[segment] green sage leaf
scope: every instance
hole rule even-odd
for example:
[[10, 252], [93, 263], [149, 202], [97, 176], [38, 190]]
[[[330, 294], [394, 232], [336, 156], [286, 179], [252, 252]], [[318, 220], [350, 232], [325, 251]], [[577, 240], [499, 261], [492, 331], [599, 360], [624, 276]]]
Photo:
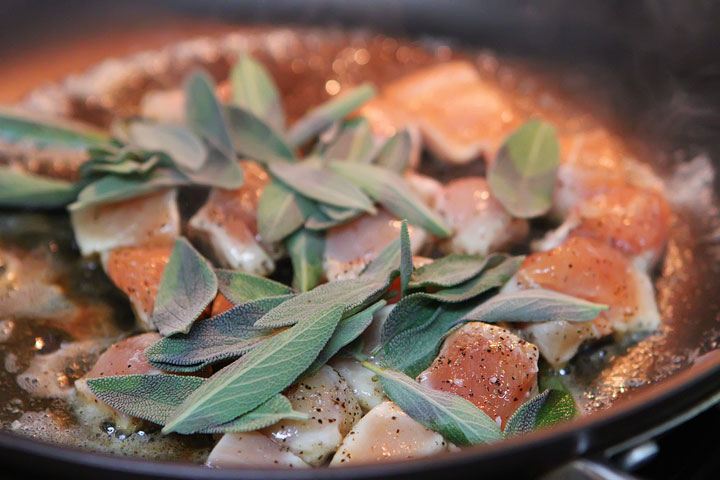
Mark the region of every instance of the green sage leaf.
[[208, 142], [229, 161], [236, 161], [235, 153], [227, 122], [224, 116], [222, 107], [216, 96], [212, 80], [205, 72], [195, 71], [187, 80], [185, 86], [186, 101], [185, 106], [185, 113], [186, 121], [193, 131], [197, 133]]
[[167, 422], [163, 432], [192, 433], [231, 421], [248, 412], [289, 386], [298, 376], [308, 368], [328, 341], [343, 314], [344, 308], [342, 304], [337, 304], [324, 308], [319, 308], [311, 315], [304, 317], [294, 326], [269, 339], [214, 375], [188, 397]]
[[230, 72], [230, 79], [232, 94], [232, 102], [237, 106], [249, 111], [272, 127], [276, 132], [283, 132], [285, 128], [285, 115], [280, 94], [272, 78], [262, 64], [249, 55], [241, 54]]
[[340, 176], [326, 170], [309, 165], [305, 162], [290, 164], [283, 162], [273, 162], [268, 164], [268, 168], [272, 175], [303, 195], [314, 200], [336, 206], [352, 209], [357, 209], [374, 214], [376, 211], [371, 200], [357, 187]]
[[306, 229], [300, 229], [289, 236], [286, 241], [286, 248], [290, 257], [293, 267], [293, 285], [296, 290], [300, 292], [306, 292], [314, 288], [321, 282], [323, 275], [323, 257], [325, 246], [325, 241], [324, 234], [314, 231]]
[[305, 222], [305, 227], [311, 230], [326, 230], [346, 223], [364, 213], [361, 210], [338, 207], [321, 203], [309, 215]]
[[187, 240], [181, 237], [176, 240], [168, 262], [164, 269], [153, 310], [152, 317], [153, 322], [163, 336], [167, 336], [177, 333], [187, 333], [193, 323], [216, 296], [218, 285], [216, 276], [211, 264], [195, 250]]
[[401, 282], [401, 295], [403, 298], [406, 294], [409, 282], [413, 272], [413, 266], [412, 253], [408, 228], [407, 220], [403, 220], [401, 225], [400, 246], [401, 255], [400, 256], [400, 266], [399, 270]]
[[363, 84], [310, 110], [307, 114], [295, 123], [290, 129], [288, 133], [288, 140], [291, 146], [301, 146], [309, 140], [328, 128], [335, 122], [342, 119], [362, 105], [376, 94], [374, 87], [369, 84]]
[[145, 354], [151, 364], [165, 371], [184, 372], [198, 371], [209, 365], [230, 359], [234, 359], [251, 350], [278, 332], [272, 329], [260, 328], [253, 325], [266, 313], [292, 297], [287, 295], [253, 300], [240, 304], [229, 310], [204, 321], [195, 323], [187, 334], [179, 334], [165, 337], [146, 349]]
[[408, 186], [403, 178], [395, 172], [373, 165], [335, 161], [329, 163], [332, 170], [356, 185], [369, 196], [399, 218], [405, 218], [412, 224], [423, 228], [432, 234], [442, 237], [448, 237], [452, 233], [441, 217], [427, 206]]
[[89, 389], [97, 398], [114, 408], [126, 414], [162, 425], [166, 423], [172, 412], [194, 391], [204, 383], [205, 379], [197, 377], [159, 374], [136, 375], [101, 377], [86, 380]]
[[258, 208], [258, 230], [263, 240], [269, 243], [279, 241], [288, 236], [302, 226], [308, 216], [316, 209], [313, 202], [279, 181], [273, 179], [262, 192]]
[[200, 433], [238, 433], [258, 430], [274, 424], [282, 420], [305, 420], [309, 418], [308, 414], [294, 410], [290, 401], [283, 395], [277, 394], [254, 409], [232, 421], [213, 427], [206, 429]]
[[343, 348], [359, 337], [368, 327], [372, 323], [374, 313], [387, 304], [384, 300], [380, 300], [369, 307], [340, 321], [335, 331], [330, 339], [318, 356], [303, 376], [307, 376], [311, 375], [324, 365]]
[[234, 305], [238, 305], [250, 301], [268, 297], [272, 297], [290, 294], [292, 293], [292, 289], [281, 283], [262, 277], [241, 271], [221, 269], [216, 269], [215, 271], [218, 281], [218, 286], [219, 290], [228, 301]]
[[597, 317], [599, 313], [610, 308], [606, 305], [589, 302], [578, 298], [544, 289], [533, 289], [510, 293], [500, 294], [492, 298], [478, 306], [466, 315], [465, 321], [479, 321], [490, 323], [503, 321], [508, 322], [541, 322], [559, 320], [574, 322], [588, 321]]
[[388, 140], [379, 152], [375, 160], [376, 164], [382, 167], [395, 172], [400, 173], [404, 172], [409, 167], [412, 151], [412, 140], [408, 130], [402, 130]]
[[433, 287], [452, 287], [467, 281], [481, 273], [487, 267], [488, 262], [492, 262], [499, 254], [492, 254], [486, 257], [482, 257], [474, 255], [460, 254], [451, 254], [444, 257], [437, 259], [430, 263], [416, 269], [413, 274], [412, 279], [409, 285], [414, 288]]
[[131, 138], [134, 144], [145, 150], [163, 152], [170, 156], [175, 164], [193, 171], [197, 170], [204, 164], [207, 157], [207, 150], [201, 139], [183, 126], [177, 125], [154, 124], [147, 122], [132, 122], [129, 127]]
[[180, 171], [194, 184], [220, 188], [228, 190], [238, 189], [243, 185], [244, 179], [243, 171], [239, 163], [235, 160], [230, 160], [220, 151], [210, 146], [208, 150], [206, 162], [199, 170], [195, 171], [180, 167]]
[[59, 208], [65, 206], [77, 198], [79, 187], [74, 183], [24, 172], [8, 167], [0, 166], [0, 207], [49, 208]]
[[507, 422], [504, 432], [506, 436], [529, 433], [539, 428], [550, 426], [569, 420], [577, 416], [578, 410], [572, 395], [565, 391], [548, 389], [521, 405]]
[[235, 149], [243, 156], [264, 163], [275, 161], [288, 162], [293, 162], [297, 160], [292, 150], [274, 129], [249, 111], [244, 109], [232, 106], [226, 106], [225, 111], [229, 122], [231, 135]]
[[336, 138], [322, 150], [322, 154], [325, 159], [342, 160], [352, 162], [369, 163], [375, 151], [375, 142], [373, 138], [369, 122], [364, 116], [346, 121]]
[[49, 147], [83, 151], [89, 147], [102, 145], [110, 141], [110, 137], [105, 133], [97, 130], [92, 127], [73, 122], [54, 120], [49, 120], [44, 114], [42, 118], [35, 114], [4, 109], [0, 109], [0, 139], [14, 144], [26, 143], [39, 148]]
[[552, 205], [552, 195], [559, 163], [559, 146], [554, 129], [550, 124], [539, 120], [531, 120], [522, 125], [505, 140], [495, 159], [488, 167], [488, 183], [492, 193], [513, 216], [524, 218], [531, 218], [545, 214]]
[[402, 373], [378, 367], [368, 362], [363, 362], [363, 366], [376, 373], [380, 378], [381, 383], [386, 394], [398, 407], [412, 418], [428, 428], [437, 432], [450, 441], [458, 445], [485, 444], [500, 440], [502, 436], [499, 426], [484, 412], [470, 402], [455, 394], [431, 389], [424, 386]]

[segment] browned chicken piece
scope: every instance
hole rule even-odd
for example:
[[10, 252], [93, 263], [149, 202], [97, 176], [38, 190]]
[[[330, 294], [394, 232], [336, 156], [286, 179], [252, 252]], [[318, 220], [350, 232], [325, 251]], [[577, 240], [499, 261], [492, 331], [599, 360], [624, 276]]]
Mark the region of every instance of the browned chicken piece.
[[425, 427], [410, 417], [392, 402], [386, 401], [372, 408], [355, 426], [345, 438], [330, 463], [331, 467], [350, 465], [366, 464], [420, 458], [446, 451], [450, 447], [441, 435]]
[[269, 182], [269, 174], [259, 165], [250, 161], [241, 161], [245, 179], [243, 186], [235, 190], [213, 189], [206, 203], [190, 220], [188, 226], [191, 234], [209, 247], [218, 263], [225, 267], [243, 270], [260, 275], [266, 275], [274, 270], [274, 263], [268, 251], [270, 247], [261, 244], [258, 234], [257, 219], [257, 209], [262, 191]]
[[529, 230], [527, 220], [513, 218], [491, 194], [487, 181], [481, 177], [466, 177], [448, 182], [439, 193], [434, 203], [436, 211], [441, 214], [453, 231], [452, 237], [441, 244], [441, 248], [449, 253], [464, 253], [484, 256], [491, 252], [504, 249], [525, 239]]
[[[351, 221], [339, 226], [329, 229], [326, 234], [326, 243], [324, 257], [324, 271], [328, 281], [342, 280], [357, 277], [366, 266], [388, 245], [399, 238], [402, 222], [381, 208], [376, 215], [364, 214]], [[413, 253], [417, 253], [424, 245], [428, 238], [427, 233], [421, 228], [410, 225], [408, 229]]]
[[615, 332], [622, 333], [632, 331], [654, 330], [659, 324], [660, 320], [652, 284], [646, 272], [632, 263], [622, 253], [603, 242], [592, 238], [574, 237], [550, 251], [535, 253], [527, 257], [517, 273], [503, 288], [503, 292], [537, 288], [552, 290], [610, 306], [609, 310], [600, 313], [595, 320], [588, 322], [569, 322], [562, 320], [532, 324], [520, 328], [518, 334], [537, 345], [542, 356], [552, 365], [557, 368], [562, 366], [573, 357], [584, 342], [600, 338]]
[[493, 156], [508, 133], [522, 122], [521, 115], [514, 106], [508, 93], [502, 91], [499, 86], [482, 78], [476, 68], [466, 61], [452, 61], [429, 67], [403, 77], [385, 86], [379, 98], [359, 111], [368, 118], [376, 131], [389, 131], [416, 126], [419, 130], [427, 147], [439, 157], [453, 163], [466, 163], [482, 155]]
[[123, 201], [84, 208], [71, 212], [71, 220], [77, 243], [83, 255], [105, 252], [119, 247], [147, 245], [172, 245], [176, 237], [180, 236], [180, 218], [177, 206], [177, 189], [171, 188], [155, 193]]
[[421, 384], [431, 388], [454, 393], [473, 403], [487, 414], [502, 427], [517, 409], [536, 392], [539, 353], [536, 346], [523, 340], [504, 328], [479, 322], [469, 322], [453, 333], [446, 339], [438, 356], [430, 367], [420, 374], [418, 379]]
[[125, 247], [112, 250], [103, 256], [103, 265], [106, 272], [115, 285], [127, 295], [138, 320], [139, 326], [142, 330], [156, 330], [152, 320], [152, 312], [164, 269], [172, 251], [172, 246], [164, 247]]

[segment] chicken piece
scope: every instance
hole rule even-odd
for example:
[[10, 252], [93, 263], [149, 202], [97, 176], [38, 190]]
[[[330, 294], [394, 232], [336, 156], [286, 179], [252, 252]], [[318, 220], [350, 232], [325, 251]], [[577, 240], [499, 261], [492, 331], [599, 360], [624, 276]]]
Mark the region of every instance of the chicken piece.
[[104, 254], [102, 258], [105, 271], [116, 286], [127, 295], [137, 319], [142, 330], [156, 330], [151, 318], [157, 293], [165, 266], [168, 262], [172, 249], [171, 245], [166, 247], [125, 247], [116, 249]]
[[604, 242], [636, 260], [639, 266], [647, 269], [654, 264], [659, 257], [667, 239], [671, 214], [670, 209], [664, 197], [658, 192], [626, 186], [609, 188], [604, 192], [581, 202], [573, 209], [564, 223], [556, 230], [548, 233], [546, 237], [533, 246], [540, 250], [546, 250], [556, 247], [570, 237], [578, 236], [594, 238]]
[[212, 304], [211, 311], [211, 316], [215, 316], [225, 312], [233, 308], [234, 306], [225, 296], [220, 293], [218, 293], [215, 299]]
[[274, 269], [274, 263], [267, 251], [268, 247], [259, 243], [257, 224], [257, 209], [262, 191], [269, 181], [268, 173], [259, 165], [250, 161], [241, 161], [245, 179], [243, 186], [235, 190], [213, 189], [206, 203], [190, 220], [188, 225], [190, 233], [207, 245], [211, 249], [216, 260], [223, 266], [261, 275], [270, 274]]
[[529, 228], [526, 220], [513, 218], [492, 195], [485, 179], [481, 177], [467, 177], [454, 180], [445, 185], [435, 201], [435, 208], [443, 217], [453, 230], [453, 237], [441, 244], [441, 248], [449, 253], [464, 253], [484, 256], [493, 251], [500, 250], [521, 241], [527, 236]]
[[543, 288], [578, 297], [583, 299], [608, 305], [610, 310], [602, 312], [591, 322], [576, 322], [556, 321], [520, 326], [519, 335], [538, 346], [541, 354], [552, 365], [557, 368], [562, 366], [574, 356], [582, 343], [603, 337], [615, 332], [620, 334], [632, 331], [646, 331], [655, 329], [661, 323], [652, 285], [647, 274], [618, 251], [605, 243], [591, 238], [573, 237], [558, 247], [546, 252], [538, 252], [527, 257], [514, 277], [503, 288], [504, 292], [520, 289]]
[[101, 253], [118, 247], [148, 245], [171, 245], [180, 234], [180, 218], [177, 206], [177, 190], [173, 188], [131, 199], [108, 204], [87, 207], [71, 212], [71, 221], [77, 243], [82, 254], [86, 256], [95, 253]]
[[455, 393], [476, 405], [503, 427], [512, 414], [537, 390], [538, 355], [538, 347], [519, 338], [511, 332], [503, 328], [479, 322], [470, 322], [451, 334], [444, 342], [439, 354], [430, 367], [419, 375], [418, 382], [430, 388]]
[[98, 417], [103, 416], [112, 420], [118, 430], [128, 432], [134, 431], [141, 425], [141, 421], [116, 410], [102, 402], [91, 392], [85, 379], [123, 375], [146, 374], [159, 374], [163, 372], [149, 364], [144, 354], [146, 349], [161, 339], [160, 334], [153, 332], [149, 332], [127, 338], [110, 346], [98, 359], [92, 369], [85, 374], [81, 379], [74, 381], [77, 394], [76, 402], [82, 404], [75, 407], [84, 412], [83, 417]]
[[564, 134], [559, 136], [561, 164], [558, 169], [556, 185], [553, 194], [553, 205], [551, 215], [557, 219], [564, 219], [576, 204], [584, 200], [613, 188], [628, 185], [658, 191], [662, 191], [662, 183], [648, 166], [635, 160], [618, 138], [601, 128], [592, 128], [578, 133]]
[[376, 406], [355, 425], [351, 432], [347, 435], [330, 463], [331, 467], [347, 465], [367, 464], [408, 459], [419, 458], [443, 452], [448, 450], [448, 444], [441, 435], [425, 427], [410, 417], [392, 402], [386, 401]]
[[410, 137], [411, 146], [410, 151], [410, 158], [408, 166], [411, 170], [417, 169], [419, 165], [422, 146], [421, 134], [417, 125], [409, 114], [396, 106], [391, 102], [380, 97], [376, 97], [365, 103], [357, 110], [356, 114], [366, 118], [370, 125], [371, 132], [375, 139], [377, 144], [381, 144], [403, 129], [407, 131]]
[[310, 466], [286, 448], [259, 432], [247, 432], [243, 433], [224, 434], [211, 452], [206, 462], [206, 466], [216, 468], [268, 467], [306, 468]]
[[287, 391], [286, 395], [292, 404], [294, 410], [310, 414], [309, 420], [284, 420], [262, 431], [279, 444], [286, 447], [308, 464], [315, 466], [321, 465], [335, 452], [345, 436], [362, 415], [361, 410], [351, 390], [343, 378], [333, 369], [327, 365], [322, 367], [314, 374], [301, 380]]
[[[482, 154], [493, 156], [506, 135], [522, 120], [509, 95], [498, 86], [482, 78], [476, 68], [466, 61], [453, 61], [436, 65], [405, 76], [387, 85], [383, 90], [375, 108], [386, 111], [384, 116], [379, 114], [369, 115], [371, 123], [380, 123], [379, 118], [397, 129], [397, 122], [409, 121], [418, 126], [424, 141], [437, 156], [453, 163], [467, 163]], [[397, 109], [405, 115], [396, 114]]]
[[[333, 281], [354, 278], [389, 244], [399, 238], [402, 222], [394, 217], [388, 211], [380, 209], [376, 215], [364, 214], [349, 222], [329, 229], [326, 234], [326, 245], [324, 255], [324, 271], [328, 281]], [[427, 233], [421, 228], [414, 226], [408, 226], [410, 241], [413, 253], [417, 253], [424, 245], [428, 238]]]
[[[146, 93], [141, 100], [140, 105], [140, 116], [163, 123], [183, 123], [185, 112], [185, 91], [181, 88], [165, 90], [152, 90]], [[216, 94], [221, 101], [225, 103], [229, 102], [231, 95], [230, 83], [224, 82], [217, 86], [215, 90]]]

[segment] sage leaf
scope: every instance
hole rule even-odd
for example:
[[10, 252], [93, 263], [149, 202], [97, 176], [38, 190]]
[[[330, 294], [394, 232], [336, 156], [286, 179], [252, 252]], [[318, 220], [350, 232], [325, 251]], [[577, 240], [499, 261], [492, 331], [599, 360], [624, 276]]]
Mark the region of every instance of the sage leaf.
[[333, 335], [315, 360], [302, 376], [307, 376], [311, 375], [324, 365], [343, 348], [359, 337], [369, 326], [372, 322], [374, 313], [387, 304], [384, 300], [380, 300], [369, 307], [340, 321]]
[[328, 128], [335, 122], [343, 118], [355, 110], [377, 93], [371, 84], [364, 84], [336, 97], [312, 109], [292, 126], [287, 135], [288, 141], [293, 147], [301, 146], [309, 140]]
[[285, 116], [280, 94], [272, 78], [262, 64], [249, 55], [241, 54], [231, 70], [229, 78], [232, 92], [232, 102], [237, 106], [249, 111], [269, 125], [277, 132], [283, 132], [285, 128]]
[[77, 196], [79, 188], [76, 184], [62, 180], [46, 177], [25, 172], [8, 167], [0, 166], [0, 207], [46, 208], [50, 209], [63, 207], [73, 201]]
[[89, 389], [97, 398], [114, 408], [126, 414], [162, 425], [166, 422], [175, 408], [182, 404], [189, 394], [197, 389], [206, 381], [200, 377], [159, 374], [144, 374], [140, 375], [114, 376], [93, 378], [86, 380]]
[[323, 169], [309, 165], [305, 162], [289, 164], [285, 162], [273, 162], [268, 164], [268, 169], [272, 175], [303, 195], [314, 200], [339, 207], [362, 210], [374, 214], [376, 211], [371, 200], [356, 186], [339, 176]]
[[204, 321], [195, 323], [187, 334], [179, 334], [165, 337], [146, 349], [145, 354], [151, 364], [165, 371], [184, 372], [198, 371], [209, 365], [222, 361], [236, 358], [249, 351], [278, 332], [272, 329], [261, 328], [254, 326], [255, 322], [272, 309], [291, 298], [291, 296], [286, 295], [252, 300], [238, 305], [229, 310]]
[[577, 407], [572, 395], [565, 391], [548, 389], [521, 405], [507, 422], [504, 432], [506, 436], [529, 433], [539, 428], [550, 426], [569, 420], [577, 416]]
[[76, 201], [69, 205], [68, 209], [72, 211], [91, 206], [121, 201], [155, 192], [165, 188], [187, 184], [189, 179], [175, 170], [164, 168], [157, 168], [145, 176], [138, 177], [130, 176], [106, 175], [84, 187], [78, 195]]
[[216, 269], [215, 271], [218, 281], [218, 289], [227, 300], [234, 305], [238, 305], [250, 301], [268, 297], [272, 297], [290, 294], [292, 293], [292, 289], [281, 283], [262, 277], [241, 271], [221, 269]]
[[163, 336], [167, 336], [177, 333], [187, 333], [193, 323], [216, 296], [218, 286], [218, 282], [212, 267], [208, 261], [198, 253], [186, 239], [181, 237], [176, 240], [168, 262], [164, 268], [152, 315], [153, 322]]
[[244, 182], [244, 173], [239, 163], [235, 160], [228, 159], [225, 154], [210, 146], [208, 149], [207, 158], [205, 164], [197, 171], [190, 170], [180, 166], [179, 169], [193, 184], [232, 190], [240, 188]]
[[320, 203], [309, 215], [305, 222], [305, 227], [311, 230], [326, 230], [346, 223], [364, 213], [356, 209], [349, 209], [341, 207], [336, 207], [331, 205]]
[[406, 414], [426, 427], [437, 432], [450, 441], [458, 445], [469, 445], [490, 443], [502, 439], [499, 425], [484, 412], [470, 402], [459, 396], [452, 393], [430, 389], [422, 385], [402, 373], [378, 367], [368, 362], [363, 362], [363, 366], [369, 369], [378, 375], [386, 395]]
[[369, 122], [365, 117], [359, 117], [346, 122], [336, 137], [332, 142], [323, 149], [322, 153], [323, 157], [327, 159], [340, 160], [352, 162], [369, 163], [375, 151], [375, 142], [373, 138]]
[[147, 122], [132, 122], [129, 127], [131, 138], [134, 144], [145, 150], [165, 152], [177, 165], [193, 171], [198, 170], [205, 162], [207, 155], [207, 151], [201, 139], [184, 127], [179, 125], [173, 125], [155, 124]]
[[486, 257], [482, 257], [474, 255], [460, 254], [450, 254], [418, 268], [414, 272], [409, 286], [414, 288], [433, 287], [452, 287], [467, 281], [476, 276], [484, 270], [488, 264], [502, 254], [492, 254]]
[[314, 288], [321, 282], [323, 275], [323, 256], [325, 248], [325, 239], [324, 234], [306, 229], [300, 229], [289, 236], [286, 241], [285, 244], [293, 266], [293, 287], [299, 292], [306, 292]]
[[40, 148], [49, 147], [83, 151], [89, 147], [102, 145], [110, 141], [110, 137], [106, 134], [97, 130], [92, 127], [73, 122], [54, 120], [49, 120], [45, 114], [42, 118], [34, 114], [6, 109], [0, 109], [0, 139], [13, 144], [28, 144]]
[[232, 106], [226, 106], [225, 111], [229, 122], [231, 135], [235, 149], [243, 156], [264, 163], [275, 161], [288, 162], [293, 162], [297, 160], [295, 155], [291, 149], [274, 129], [249, 111], [244, 109]]
[[311, 291], [300, 294], [272, 310], [257, 322], [256, 326], [268, 328], [277, 328], [297, 324], [317, 310], [325, 310], [335, 305], [343, 305], [345, 314], [350, 315], [360, 310], [365, 306], [378, 300], [390, 283], [385, 279], [370, 277], [360, 277], [355, 279], [341, 280], [320, 285]]
[[340, 303], [324, 308], [319, 308], [292, 327], [269, 339], [214, 375], [188, 397], [167, 422], [163, 432], [192, 433], [233, 420], [253, 409], [287, 387], [303, 372], [307, 369], [328, 341], [342, 316], [344, 309]]
[[465, 316], [464, 321], [479, 321], [490, 323], [503, 321], [508, 322], [541, 322], [559, 320], [578, 322], [593, 320], [601, 312], [608, 309], [607, 305], [598, 304], [567, 295], [544, 289], [532, 289], [509, 293], [500, 294], [479, 305]]
[[308, 216], [316, 209], [312, 201], [301, 195], [277, 180], [273, 180], [266, 186], [261, 195], [258, 207], [258, 230], [263, 241], [270, 243], [282, 240], [302, 226]]
[[412, 151], [412, 140], [408, 130], [402, 130], [389, 139], [381, 149], [378, 154], [375, 160], [376, 164], [382, 167], [395, 172], [400, 173], [406, 170], [410, 162]]
[[228, 124], [225, 119], [221, 105], [216, 96], [212, 80], [205, 72], [197, 71], [190, 75], [186, 82], [185, 87], [186, 100], [185, 105], [185, 113], [186, 121], [192, 130], [197, 133], [208, 142], [229, 161], [236, 161], [235, 153], [229, 131]]
[[490, 261], [488, 261], [486, 270], [481, 274], [472, 279], [453, 287], [442, 289], [432, 293], [422, 293], [422, 295], [440, 302], [447, 303], [456, 303], [466, 301], [485, 293], [494, 288], [502, 287], [518, 270], [524, 259], [522, 256], [514, 257], [501, 254], [490, 256]]
[[545, 214], [552, 205], [552, 195], [559, 163], [559, 146], [554, 129], [550, 124], [539, 120], [530, 120], [511, 133], [501, 147], [495, 159], [488, 167], [488, 182], [491, 192], [506, 209], [515, 217], [530, 218]]
[[395, 279], [400, 271], [404, 249], [402, 245], [405, 240], [409, 246], [409, 235], [404, 241], [401, 233], [401, 237], [395, 240], [386, 246], [365, 268], [361, 273], [361, 277], [375, 278], [381, 281], [387, 279], [391, 281]]
[[290, 401], [283, 395], [277, 394], [254, 409], [232, 421], [213, 427], [204, 430], [200, 433], [238, 433], [258, 430], [274, 424], [282, 420], [305, 420], [309, 418], [309, 415], [303, 412], [294, 411]]
[[448, 237], [452, 233], [441, 217], [427, 206], [408, 186], [403, 178], [395, 172], [373, 165], [335, 161], [328, 164], [332, 170], [356, 185], [369, 196], [399, 218], [405, 218], [412, 224], [423, 228], [429, 232], [440, 237]]
[[405, 297], [409, 282], [413, 272], [413, 266], [412, 253], [408, 228], [407, 220], [403, 220], [401, 225], [400, 246], [401, 255], [400, 256], [400, 266], [399, 270], [401, 282], [401, 296]]
[[[161, 375], [135, 375], [103, 377], [86, 380], [92, 393], [103, 402], [128, 415], [150, 421], [157, 424], [164, 425], [173, 412], [190, 394], [204, 383], [205, 379], [196, 376]], [[294, 411], [289, 400], [279, 393], [246, 414], [231, 422], [210, 428], [198, 433], [223, 433], [251, 431], [266, 427], [284, 419], [307, 419], [307, 414]]]
[[422, 294], [411, 294], [400, 301], [390, 313], [381, 331], [381, 341], [375, 352], [383, 366], [402, 371], [414, 377], [430, 365], [436, 356], [442, 342], [452, 328], [460, 323], [463, 318], [474, 306], [467, 303], [455, 304], [442, 304]]

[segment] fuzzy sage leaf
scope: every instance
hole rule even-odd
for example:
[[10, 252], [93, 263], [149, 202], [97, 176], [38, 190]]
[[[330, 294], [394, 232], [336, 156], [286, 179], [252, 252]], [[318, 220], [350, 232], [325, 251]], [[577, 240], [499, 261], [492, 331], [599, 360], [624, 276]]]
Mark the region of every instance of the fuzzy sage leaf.
[[303, 318], [294, 326], [276, 335], [217, 373], [191, 394], [173, 414], [166, 424], [163, 432], [194, 433], [221, 424], [229, 422], [248, 412], [289, 386], [298, 376], [308, 368], [328, 341], [343, 314], [344, 308], [340, 303], [323, 308], [319, 308]]
[[130, 135], [133, 143], [144, 150], [153, 151], [160, 151], [166, 153], [177, 166], [186, 168], [192, 171], [197, 171], [205, 162], [208, 152], [202, 141], [194, 134], [183, 126], [155, 124], [146, 122], [132, 122], [129, 127]]
[[493, 194], [513, 216], [524, 218], [537, 217], [547, 212], [552, 204], [552, 194], [555, 183], [557, 169], [559, 165], [559, 147], [554, 128], [548, 123], [538, 120], [531, 120], [522, 125], [505, 140], [493, 162], [488, 166], [488, 184]]
[[574, 418], [578, 413], [576, 404], [571, 394], [562, 390], [548, 389], [521, 405], [507, 422], [504, 432], [505, 436], [530, 433], [536, 429], [554, 425]]
[[406, 130], [402, 130], [389, 139], [381, 149], [375, 159], [375, 163], [382, 167], [401, 174], [407, 168], [410, 163], [413, 148], [411, 134]]
[[230, 72], [230, 81], [232, 93], [232, 103], [237, 106], [249, 111], [272, 127], [276, 132], [283, 132], [285, 128], [285, 116], [281, 98], [278, 90], [272, 78], [262, 64], [249, 55], [241, 54]]
[[292, 294], [292, 289], [281, 283], [262, 277], [241, 271], [221, 269], [216, 269], [215, 271], [218, 281], [218, 289], [228, 301], [234, 305], [238, 305], [250, 301], [263, 298]]
[[186, 239], [181, 237], [176, 240], [168, 262], [164, 269], [152, 315], [153, 322], [163, 336], [179, 333], [187, 333], [193, 323], [216, 296], [218, 285], [216, 276], [210, 263], [198, 253]]
[[279, 181], [273, 180], [263, 190], [258, 207], [258, 230], [264, 242], [275, 242], [281, 240], [300, 228], [311, 213], [316, 209], [313, 202]]
[[485, 413], [473, 404], [461, 397], [452, 393], [435, 390], [423, 386], [411, 378], [399, 372], [378, 367], [368, 362], [363, 362], [363, 366], [369, 369], [378, 375], [386, 395], [403, 411], [412, 418], [428, 428], [437, 432], [450, 441], [459, 445], [467, 445], [491, 443], [502, 438], [499, 426]]
[[106, 134], [88, 126], [73, 122], [61, 121], [49, 121], [45, 115], [41, 118], [35, 114], [4, 109], [0, 109], [0, 139], [13, 144], [28, 144], [38, 148], [46, 147], [73, 150], [84, 150], [90, 147], [102, 145], [110, 141], [110, 137]]
[[481, 257], [476, 255], [458, 254], [453, 254], [437, 259], [430, 263], [416, 269], [413, 274], [410, 286], [414, 288], [421, 288], [430, 286], [437, 287], [453, 287], [473, 278], [485, 269], [487, 265], [497, 254], [492, 254], [486, 257]]
[[325, 246], [325, 241], [324, 234], [303, 228], [295, 232], [288, 237], [285, 244], [293, 266], [293, 286], [299, 292], [306, 292], [316, 287], [321, 281], [323, 274], [323, 267], [322, 265]]
[[375, 151], [375, 142], [373, 138], [369, 122], [365, 117], [360, 117], [349, 120], [345, 123], [336, 137], [322, 150], [322, 156], [327, 159], [341, 160], [345, 161], [354, 162], [369, 163]]
[[75, 199], [78, 193], [78, 188], [74, 183], [20, 171], [9, 167], [0, 166], [0, 207], [48, 208], [57, 208], [64, 207]]
[[191, 129], [197, 133], [225, 157], [227, 161], [236, 162], [236, 157], [226, 120], [221, 106], [216, 96], [211, 78], [205, 72], [197, 71], [188, 78], [185, 85], [186, 100], [185, 105], [185, 119]]
[[250, 111], [233, 106], [226, 106], [225, 111], [230, 127], [230, 131], [234, 146], [239, 153], [245, 157], [264, 163], [275, 161], [286, 162], [296, 162], [296, 156], [280, 135], [269, 125], [255, 115]]

